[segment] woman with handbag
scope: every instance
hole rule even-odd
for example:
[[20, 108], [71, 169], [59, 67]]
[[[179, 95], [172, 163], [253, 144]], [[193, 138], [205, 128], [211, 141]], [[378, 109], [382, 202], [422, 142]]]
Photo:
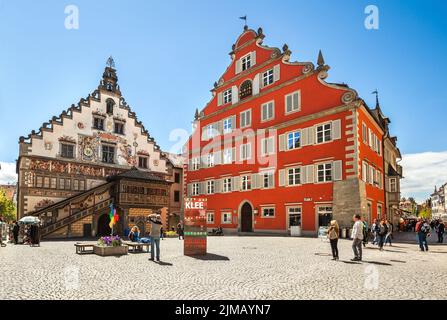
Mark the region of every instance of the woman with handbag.
[[336, 220], [333, 220], [330, 222], [330, 226], [328, 230], [328, 238], [330, 242], [333, 258], [332, 260], [339, 260], [338, 248], [339, 230], [339, 226]]

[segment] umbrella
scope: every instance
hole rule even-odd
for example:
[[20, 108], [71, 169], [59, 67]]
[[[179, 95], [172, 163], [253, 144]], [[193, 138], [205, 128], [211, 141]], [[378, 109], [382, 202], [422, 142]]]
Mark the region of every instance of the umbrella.
[[27, 224], [35, 224], [40, 223], [40, 222], [39, 218], [38, 218], [34, 216], [26, 216], [19, 220], [20, 223]]

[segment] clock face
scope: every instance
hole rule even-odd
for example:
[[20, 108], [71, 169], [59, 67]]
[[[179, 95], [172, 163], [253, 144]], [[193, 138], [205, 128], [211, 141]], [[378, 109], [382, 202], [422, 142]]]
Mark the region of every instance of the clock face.
[[93, 150], [89, 147], [85, 147], [84, 150], [84, 155], [88, 157], [91, 157], [93, 154]]

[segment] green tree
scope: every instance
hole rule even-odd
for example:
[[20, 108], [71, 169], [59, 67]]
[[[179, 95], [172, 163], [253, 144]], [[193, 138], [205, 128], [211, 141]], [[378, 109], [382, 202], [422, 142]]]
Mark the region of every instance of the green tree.
[[16, 219], [16, 208], [12, 200], [8, 199], [4, 190], [0, 190], [0, 216], [1, 216], [5, 219], [3, 220], [10, 222]]

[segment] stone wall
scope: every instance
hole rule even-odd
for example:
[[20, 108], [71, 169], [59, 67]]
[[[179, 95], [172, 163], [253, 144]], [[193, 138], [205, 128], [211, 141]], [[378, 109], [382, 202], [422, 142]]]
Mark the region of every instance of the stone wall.
[[338, 222], [341, 227], [352, 227], [352, 218], [354, 214], [360, 213], [362, 216], [366, 214], [366, 194], [364, 182], [356, 178], [334, 182], [333, 189], [333, 216]]

